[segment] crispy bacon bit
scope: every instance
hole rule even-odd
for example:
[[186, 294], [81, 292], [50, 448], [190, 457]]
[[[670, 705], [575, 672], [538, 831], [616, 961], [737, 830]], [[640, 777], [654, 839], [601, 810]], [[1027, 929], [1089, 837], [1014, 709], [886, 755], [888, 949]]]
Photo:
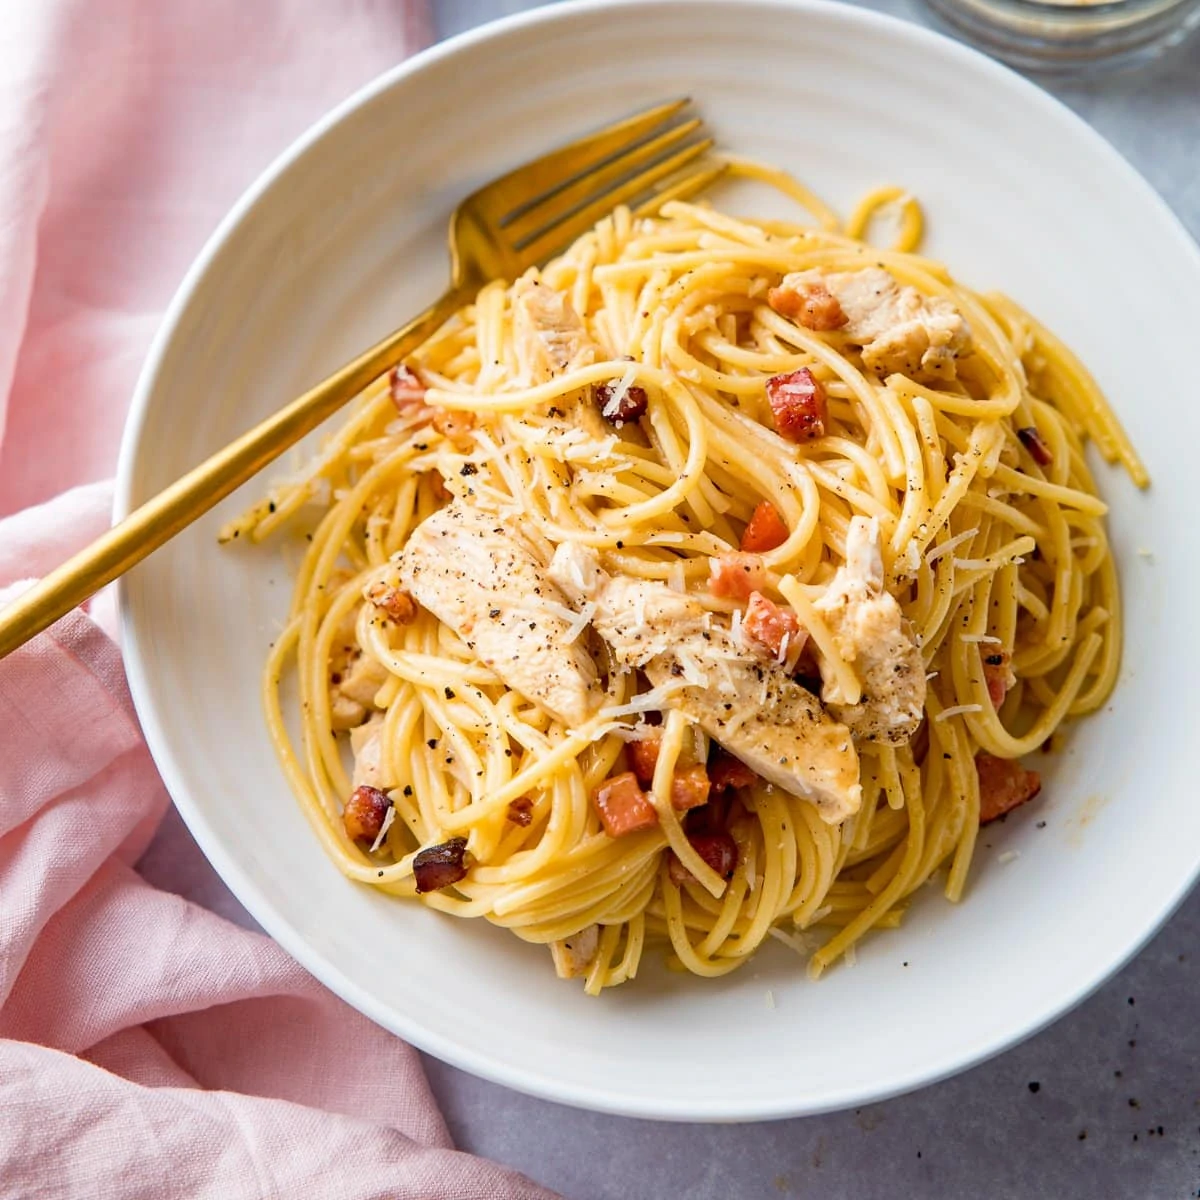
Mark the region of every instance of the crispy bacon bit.
[[[682, 766], [677, 763], [671, 786], [671, 803], [677, 811], [686, 811], [707, 804], [710, 787], [707, 771], [702, 765]], [[649, 788], [653, 781], [661, 746], [661, 738], [658, 734], [627, 743], [626, 752], [633, 775], [642, 788]]]
[[999, 710], [1008, 692], [1015, 683], [1016, 677], [1010, 665], [1010, 655], [1003, 650], [983, 656], [983, 675], [993, 707]]
[[755, 554], [736, 552], [726, 552], [710, 559], [710, 578], [708, 584], [709, 591], [714, 597], [747, 600], [752, 593], [766, 585], [766, 570], [761, 557]]
[[1044, 467], [1050, 465], [1053, 461], [1053, 454], [1049, 447], [1042, 438], [1036, 427], [1031, 426], [1017, 429], [1016, 433], [1019, 440], [1037, 464]]
[[527, 827], [531, 824], [532, 820], [533, 801], [526, 797], [510, 801], [507, 812], [507, 819], [518, 826]]
[[763, 501], [757, 505], [742, 535], [740, 548], [743, 552], [762, 553], [768, 552], [783, 544], [789, 536], [789, 531], [776, 509], [769, 501]]
[[793, 372], [772, 377], [766, 381], [766, 393], [774, 416], [776, 430], [783, 437], [794, 442], [808, 441], [824, 436], [828, 422], [827, 402], [824, 388], [808, 368], [801, 368]]
[[423, 849], [413, 858], [413, 869], [417, 894], [440, 890], [461, 880], [467, 875], [467, 868], [464, 859], [467, 841], [464, 837], [454, 837], [441, 844]]
[[633, 772], [626, 772], [608, 779], [593, 792], [592, 801], [609, 836], [615, 837], [652, 828], [658, 823], [657, 813], [639, 786], [637, 778]]
[[[738, 860], [737, 844], [727, 832], [689, 835], [689, 841], [701, 859], [725, 880], [731, 879], [736, 868]], [[679, 886], [694, 879], [692, 875], [672, 852], [668, 865], [668, 874], [672, 882]]]
[[414, 406], [423, 404], [427, 389], [413, 369], [403, 363], [393, 368], [389, 375], [390, 394], [393, 402], [398, 411], [403, 414]]
[[373, 843], [380, 833], [392, 801], [384, 791], [371, 786], [364, 785], [355, 788], [344, 807], [343, 820], [345, 831], [351, 839]]
[[1035, 797], [1041, 791], [1041, 781], [1038, 773], [1024, 768], [1019, 761], [999, 758], [985, 752], [976, 754], [975, 763], [979, 782], [980, 800], [980, 824], [990, 822]]
[[795, 321], [802, 326], [814, 331], [827, 331], [837, 329], [846, 324], [847, 318], [838, 300], [824, 284], [813, 282], [801, 291], [790, 287], [775, 287], [768, 290], [768, 304], [776, 312]]
[[745, 635], [768, 650], [773, 657], [781, 661], [794, 660], [804, 648], [808, 636], [791, 609], [782, 608], [755, 590], [750, 594], [742, 625]]
[[595, 401], [603, 417], [619, 428], [626, 422], [635, 421], [645, 415], [648, 407], [648, 395], [645, 389], [636, 385], [630, 385], [618, 399], [619, 384], [602, 383], [595, 386], [594, 393]]
[[699, 764], [681, 769], [676, 769], [671, 786], [671, 804], [676, 811], [686, 811], [701, 807], [708, 803], [711, 785], [706, 769]]
[[661, 745], [661, 735], [656, 734], [627, 743], [626, 752], [631, 768], [639, 783], [646, 788], [652, 782]]
[[402, 589], [390, 586], [382, 580], [371, 585], [367, 590], [366, 597], [372, 605], [385, 614], [390, 620], [399, 625], [409, 624], [417, 613], [416, 603], [410, 595]]
[[476, 423], [474, 414], [468, 411], [460, 411], [440, 408], [435, 411], [432, 421], [432, 426], [454, 444], [464, 444]]
[[713, 794], [719, 794], [731, 789], [750, 787], [759, 777], [747, 764], [717, 745], [709, 757], [707, 769]]

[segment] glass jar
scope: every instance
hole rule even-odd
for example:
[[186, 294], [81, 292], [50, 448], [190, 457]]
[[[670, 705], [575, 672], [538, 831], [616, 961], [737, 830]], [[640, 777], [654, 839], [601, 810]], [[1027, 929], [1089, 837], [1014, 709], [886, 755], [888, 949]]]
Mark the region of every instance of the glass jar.
[[983, 0], [923, 0], [929, 9], [948, 30], [1017, 68], [1067, 75], [1101, 62], [1112, 67], [1136, 66], [1159, 57], [1183, 41], [1200, 22], [1200, 0]]

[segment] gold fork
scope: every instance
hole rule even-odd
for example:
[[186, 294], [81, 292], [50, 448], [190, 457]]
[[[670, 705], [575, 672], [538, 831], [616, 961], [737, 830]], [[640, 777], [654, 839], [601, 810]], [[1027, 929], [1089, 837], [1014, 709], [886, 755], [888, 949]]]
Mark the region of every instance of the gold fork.
[[652, 107], [517, 168], [469, 196], [453, 211], [449, 232], [451, 286], [428, 309], [140, 506], [116, 526], [0, 611], [0, 659], [155, 551], [319, 425], [372, 381], [404, 359], [492, 279], [512, 279], [552, 256], [618, 206], [651, 195], [642, 205], [643, 211], [697, 193], [715, 180], [725, 168], [696, 161], [712, 147], [697, 118], [685, 119], [686, 99]]

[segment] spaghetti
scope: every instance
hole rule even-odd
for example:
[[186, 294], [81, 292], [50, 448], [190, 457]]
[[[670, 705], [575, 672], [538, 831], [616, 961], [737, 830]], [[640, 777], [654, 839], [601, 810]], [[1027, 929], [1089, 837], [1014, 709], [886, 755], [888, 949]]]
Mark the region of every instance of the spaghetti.
[[[753, 163], [732, 170], [775, 185], [810, 210], [807, 224], [735, 219], [705, 206], [674, 202], [647, 216], [619, 209], [542, 270], [515, 285], [492, 283], [394, 373], [368, 388], [308, 468], [221, 533], [259, 541], [284, 528], [308, 530], [289, 617], [265, 664], [263, 691], [269, 729], [288, 779], [324, 848], [348, 878], [459, 917], [481, 917], [552, 949], [560, 974], [582, 974], [589, 994], [634, 978], [648, 941], [665, 942], [671, 965], [708, 977], [737, 969], [770, 935], [802, 951], [816, 976], [871, 930], [899, 925], [912, 893], [943, 867], [948, 898], [962, 897], [981, 819], [1037, 790], [1014, 760], [1046, 745], [1066, 720], [1096, 710], [1115, 685], [1122, 645], [1119, 587], [1085, 442], [1145, 486], [1146, 473], [1089, 374], [1062, 344], [1008, 298], [965, 290], [938, 264], [915, 254], [923, 226], [919, 204], [896, 188], [869, 195], [845, 225], [789, 177]], [[854, 733], [855, 785], [838, 814], [721, 752], [713, 725], [677, 697], [702, 692], [707, 671], [677, 648], [663, 682], [603, 631], [600, 594], [546, 587], [532, 639], [568, 645], [591, 703], [584, 720], [566, 721], [481, 651], [468, 622], [429, 610], [488, 593], [497, 624], [532, 598], [513, 567], [511, 605], [450, 549], [442, 597], [415, 604], [406, 556], [449, 510], [485, 515], [538, 571], [571, 546], [641, 596], [673, 597], [724, 645], [755, 653], [746, 631], [765, 612], [782, 622], [765, 670], [800, 677], [821, 722]], [[834, 620], [834, 590], [855, 602], [851, 541], [873, 537], [883, 575], [878, 603], [897, 606], [921, 670], [919, 726], [878, 738], [850, 718], [878, 699]], [[522, 298], [533, 285], [561, 320], [531, 331]], [[859, 239], [898, 205], [899, 239], [887, 250]], [[728, 563], [752, 568], [758, 600], [718, 585]], [[289, 736], [283, 692], [297, 685], [300, 744]], [[889, 317], [917, 322], [919, 362]], [[795, 425], [793, 402], [819, 403], [814, 424]], [[538, 353], [561, 357], [539, 374]]]

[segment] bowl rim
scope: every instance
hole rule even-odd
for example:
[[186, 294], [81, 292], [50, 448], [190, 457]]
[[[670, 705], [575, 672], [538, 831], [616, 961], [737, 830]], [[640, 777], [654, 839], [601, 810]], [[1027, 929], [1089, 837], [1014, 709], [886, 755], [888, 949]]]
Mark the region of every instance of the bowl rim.
[[[682, 1105], [587, 1083], [573, 1083], [536, 1070], [510, 1065], [425, 1029], [417, 1020], [367, 993], [313, 947], [227, 852], [210, 826], [170, 748], [170, 740], [152, 704], [149, 663], [123, 578], [117, 588], [120, 639], [129, 688], [148, 748], [177, 810], [211, 865], [261, 927], [314, 978], [368, 1018], [418, 1048], [469, 1073], [531, 1095], [591, 1111], [645, 1119], [694, 1122], [770, 1120], [832, 1112], [901, 1095], [968, 1070], [1038, 1033], [1081, 1003], [1133, 958], [1171, 917], [1200, 877], [1200, 857], [1137, 936], [1109, 950], [1104, 962], [1042, 1012], [980, 1036], [969, 1050], [887, 1078], [874, 1087], [856, 1083], [825, 1094], [819, 1103], [760, 1102], [731, 1111], [703, 1100]], [[490, 21], [428, 47], [372, 79], [320, 118], [284, 149], [247, 188], [216, 227], [185, 274], [159, 324], [136, 383], [120, 445], [113, 501], [114, 523], [134, 509], [133, 489], [140, 444], [162, 364], [183, 313], [226, 240], [280, 176], [344, 119], [399, 83], [470, 47], [525, 29], [570, 24], [581, 16], [608, 10], [678, 7], [724, 9], [740, 6], [744, 0], [568, 0]], [[862, 29], [919, 53], [927, 50], [947, 56], [1005, 88], [1015, 89], [1122, 172], [1177, 240], [1179, 250], [1200, 274], [1200, 248], [1170, 206], [1117, 150], [1085, 120], [1039, 86], [986, 55], [939, 32], [892, 15], [828, 0], [751, 0], [747, 7], [816, 14], [841, 24], [850, 33]]]

